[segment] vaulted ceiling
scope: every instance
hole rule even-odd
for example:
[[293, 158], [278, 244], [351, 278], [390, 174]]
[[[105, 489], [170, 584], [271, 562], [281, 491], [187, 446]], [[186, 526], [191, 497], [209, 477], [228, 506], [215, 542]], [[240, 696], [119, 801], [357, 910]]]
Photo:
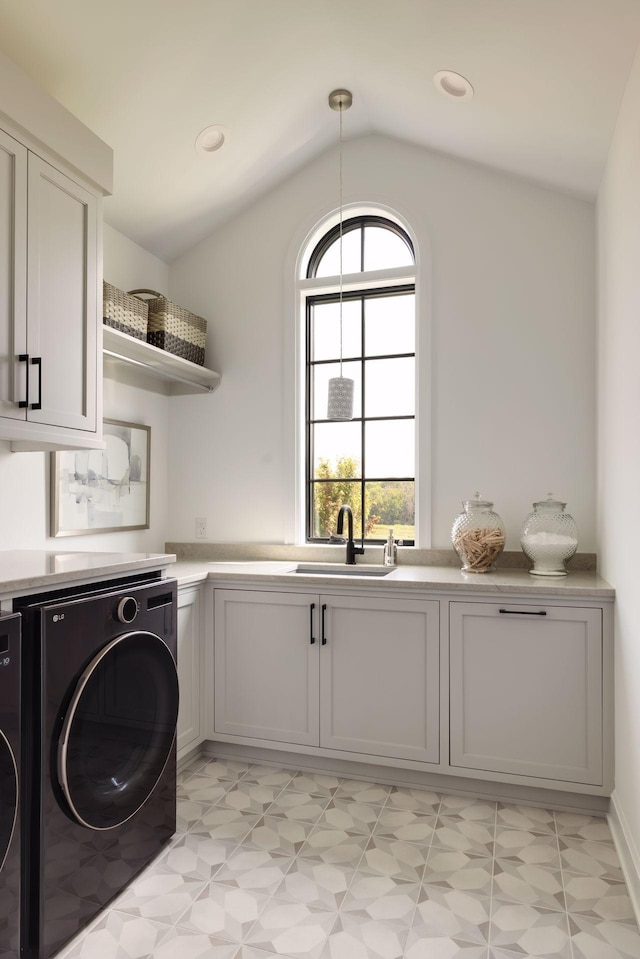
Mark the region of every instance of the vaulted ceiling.
[[[232, 214], [337, 141], [337, 118], [327, 105], [328, 92], [343, 85], [353, 91], [355, 105], [345, 117], [346, 138], [378, 131], [587, 196], [596, 194], [621, 100], [640, 37], [639, 0], [341, 0], [54, 0], [0, 0], [0, 48], [115, 150], [115, 191], [105, 204], [105, 220], [165, 260], [179, 255]], [[433, 73], [443, 69], [458, 71], [472, 82], [476, 95], [470, 100], [448, 99], [434, 87]], [[206, 157], [195, 152], [197, 132], [211, 123], [224, 127], [224, 148]]]

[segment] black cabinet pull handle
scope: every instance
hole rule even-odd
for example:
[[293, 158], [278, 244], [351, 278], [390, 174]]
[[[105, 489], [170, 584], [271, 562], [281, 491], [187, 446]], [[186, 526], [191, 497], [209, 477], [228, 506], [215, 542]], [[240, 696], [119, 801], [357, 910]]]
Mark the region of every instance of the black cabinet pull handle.
[[321, 607], [321, 645], [327, 645], [327, 640], [325, 632], [325, 622], [327, 606], [325, 603]]
[[29, 354], [28, 353], [24, 354], [18, 354], [18, 361], [27, 363], [26, 372], [26, 396], [25, 400], [21, 400], [18, 404], [19, 408], [27, 408], [29, 399]]
[[526, 615], [535, 616], [546, 616], [547, 612], [543, 610], [539, 611], [527, 611], [515, 610], [499, 609], [500, 614]]
[[315, 603], [310, 603], [310, 643], [311, 645], [315, 644], [315, 640], [313, 626], [314, 617]]
[[42, 410], [42, 357], [33, 357], [31, 360], [31, 364], [38, 367], [38, 401], [31, 404], [31, 410]]

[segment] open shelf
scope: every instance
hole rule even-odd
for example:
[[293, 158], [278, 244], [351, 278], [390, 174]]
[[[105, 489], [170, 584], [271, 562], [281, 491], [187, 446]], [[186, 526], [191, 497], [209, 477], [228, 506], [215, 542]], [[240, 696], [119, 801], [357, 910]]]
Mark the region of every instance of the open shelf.
[[213, 392], [221, 382], [220, 374], [181, 358], [105, 325], [103, 329], [103, 343], [104, 375], [119, 382], [167, 395], [175, 395]]

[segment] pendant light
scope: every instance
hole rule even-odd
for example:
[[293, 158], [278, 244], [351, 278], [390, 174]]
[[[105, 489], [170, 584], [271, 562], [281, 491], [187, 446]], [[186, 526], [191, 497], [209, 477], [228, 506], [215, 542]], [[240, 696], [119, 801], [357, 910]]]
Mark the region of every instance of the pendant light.
[[327, 419], [341, 421], [350, 421], [353, 417], [354, 380], [343, 376], [343, 259], [343, 185], [342, 152], [343, 143], [342, 120], [343, 111], [349, 109], [352, 104], [352, 95], [348, 90], [340, 89], [332, 92], [329, 96], [328, 101], [331, 108], [339, 112], [340, 119], [339, 132], [339, 275], [340, 282], [339, 293], [340, 367], [340, 375], [329, 379], [328, 390]]

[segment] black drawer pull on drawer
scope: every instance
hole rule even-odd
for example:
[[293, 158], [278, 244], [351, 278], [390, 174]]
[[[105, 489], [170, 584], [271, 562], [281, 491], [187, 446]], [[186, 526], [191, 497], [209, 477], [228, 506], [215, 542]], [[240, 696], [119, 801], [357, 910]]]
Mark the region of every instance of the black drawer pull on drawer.
[[546, 616], [547, 614], [546, 610], [536, 611], [527, 611], [515, 610], [499, 609], [499, 613], [502, 614], [523, 615], [528, 616]]
[[310, 643], [311, 645], [315, 644], [314, 630], [313, 627], [314, 621], [314, 617], [315, 603], [310, 603]]
[[321, 645], [326, 645], [327, 641], [325, 629], [325, 621], [327, 606], [326, 604], [322, 604], [321, 609]]

